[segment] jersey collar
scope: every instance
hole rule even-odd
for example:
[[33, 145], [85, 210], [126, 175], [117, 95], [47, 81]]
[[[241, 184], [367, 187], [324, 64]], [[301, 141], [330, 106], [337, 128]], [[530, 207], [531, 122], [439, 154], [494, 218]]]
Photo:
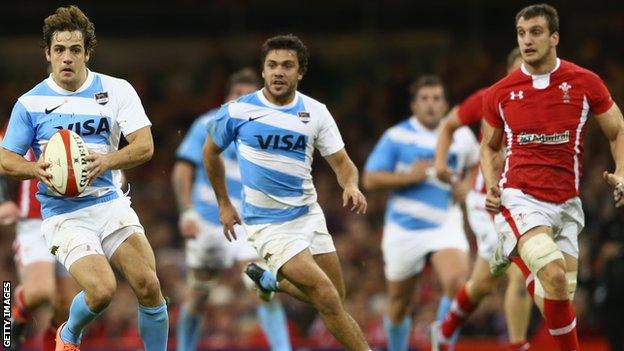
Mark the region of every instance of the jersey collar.
[[46, 80], [47, 85], [54, 91], [60, 94], [65, 95], [70, 95], [78, 93], [83, 91], [87, 89], [92, 83], [94, 78], [94, 74], [87, 68], [87, 77], [84, 83], [75, 91], [70, 91], [63, 88], [58, 85], [53, 79], [51, 73]]
[[523, 62], [520, 67], [522, 72], [523, 73], [528, 76], [537, 77], [548, 75], [552, 74], [553, 73], [559, 68], [561, 64], [561, 60], [558, 58], [556, 58], [556, 64], [553, 70], [550, 72], [540, 75], [535, 75], [530, 73], [525, 66], [525, 65]]
[[264, 88], [262, 88], [256, 92], [256, 94], [258, 98], [262, 103], [268, 107], [276, 109], [284, 110], [286, 109], [293, 108], [297, 103], [299, 99], [299, 92], [297, 91], [296, 90], [294, 98], [292, 102], [286, 105], [276, 105], [268, 101], [262, 92]]

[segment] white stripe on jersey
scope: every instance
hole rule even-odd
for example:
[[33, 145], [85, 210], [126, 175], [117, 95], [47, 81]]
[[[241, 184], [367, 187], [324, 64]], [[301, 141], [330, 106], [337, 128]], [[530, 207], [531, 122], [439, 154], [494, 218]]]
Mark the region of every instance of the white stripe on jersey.
[[503, 109], [502, 108], [502, 104], [499, 103], [499, 113], [504, 123], [504, 130], [507, 136], [507, 144], [505, 161], [504, 170], [503, 170], [499, 184], [499, 187], [502, 189], [507, 181], [507, 173], [509, 169], [509, 161], [511, 157], [512, 153], [513, 137], [513, 133], [510, 128], [505, 118]]
[[292, 197], [281, 197], [267, 194], [245, 186], [243, 188], [245, 202], [257, 207], [276, 209], [288, 209], [295, 206], [300, 206], [301, 203], [313, 202], [316, 201], [316, 194], [314, 193], [307, 195]]
[[574, 148], [574, 164], [575, 184], [575, 188], [577, 192], [579, 191], [580, 173], [580, 169], [579, 160], [580, 150], [581, 134], [588, 117], [589, 106], [586, 95], [583, 98], [583, 107], [580, 118], [579, 123], [576, 130], [576, 134]]
[[285, 156], [256, 149], [240, 143], [238, 146], [240, 156], [256, 165], [272, 170], [300, 178], [305, 180], [312, 179], [311, 172], [311, 168], [308, 162], [304, 162]]

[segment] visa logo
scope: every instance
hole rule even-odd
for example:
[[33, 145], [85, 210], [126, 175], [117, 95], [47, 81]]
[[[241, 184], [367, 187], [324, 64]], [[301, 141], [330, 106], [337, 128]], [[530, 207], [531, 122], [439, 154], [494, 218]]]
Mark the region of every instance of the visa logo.
[[256, 138], [260, 146], [263, 150], [270, 149], [268, 148], [294, 151], [305, 151], [306, 147], [306, 139], [304, 135], [301, 135], [297, 137], [293, 135], [281, 135], [275, 134], [266, 136], [260, 135], [254, 135]]
[[67, 126], [56, 126], [55, 129], [68, 129], [73, 131], [82, 136], [97, 134], [104, 134], [102, 133], [110, 134], [110, 126], [107, 118], [101, 118], [97, 121], [94, 119], [90, 119], [80, 122], [80, 121], [68, 124]]

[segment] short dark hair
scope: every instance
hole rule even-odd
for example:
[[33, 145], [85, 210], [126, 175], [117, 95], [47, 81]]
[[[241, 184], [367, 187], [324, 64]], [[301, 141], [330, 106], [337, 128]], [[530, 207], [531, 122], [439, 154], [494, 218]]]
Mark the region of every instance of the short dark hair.
[[269, 52], [273, 50], [291, 50], [296, 52], [299, 65], [299, 72], [303, 75], [307, 70], [309, 55], [308, 49], [298, 37], [292, 34], [285, 35], [280, 35], [270, 38], [263, 43], [261, 50], [261, 67], [264, 66], [265, 59]]
[[548, 27], [550, 34], [554, 33], [559, 31], [559, 17], [556, 9], [548, 4], [542, 3], [528, 6], [519, 11], [516, 15], [516, 26], [520, 18], [524, 18], [526, 20], [537, 17], [541, 16], [545, 17], [548, 23]]
[[254, 86], [258, 88], [261, 86], [261, 82], [256, 72], [252, 68], [246, 67], [230, 75], [227, 81], [225, 90], [226, 94], [229, 94], [231, 90], [235, 85], [240, 84], [249, 84]]
[[512, 50], [511, 50], [507, 56], [507, 67], [508, 69], [511, 68], [516, 60], [517, 59], [521, 57], [521, 52], [519, 48], [520, 47], [516, 47]]
[[60, 7], [56, 9], [55, 13], [49, 16], [44, 20], [43, 33], [43, 47], [50, 48], [52, 37], [55, 32], [68, 31], [80, 31], [83, 36], [85, 49], [88, 53], [92, 52], [97, 43], [94, 24], [89, 19], [84, 12], [74, 5], [66, 7]]
[[409, 89], [412, 99], [416, 98], [417, 95], [420, 90], [425, 87], [431, 87], [438, 86], [442, 87], [445, 100], [447, 97], [447, 92], [442, 80], [436, 75], [430, 74], [426, 74], [428, 75], [423, 75], [418, 78], [410, 85]]

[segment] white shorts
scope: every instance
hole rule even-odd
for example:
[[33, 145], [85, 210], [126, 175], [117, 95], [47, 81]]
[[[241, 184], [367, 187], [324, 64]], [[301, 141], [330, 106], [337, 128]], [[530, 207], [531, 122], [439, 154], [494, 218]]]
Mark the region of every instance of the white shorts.
[[539, 200], [515, 188], [507, 188], [503, 190], [501, 199], [502, 203], [501, 212], [495, 216], [496, 229], [504, 238], [504, 248], [505, 254], [510, 255], [514, 251], [519, 237], [531, 229], [538, 226], [547, 226], [552, 228], [555, 242], [560, 250], [578, 259], [578, 237], [584, 226], [584, 214], [580, 198], [575, 197], [561, 204], [552, 203]]
[[55, 262], [55, 259], [46, 245], [41, 229], [42, 219], [28, 218], [17, 222], [16, 227], [16, 236], [13, 245], [15, 254], [14, 258], [15, 262], [18, 267], [24, 267], [36, 262]]
[[80, 209], [72, 212], [56, 215], [45, 219], [42, 224], [42, 231], [45, 237], [47, 246], [68, 271], [76, 260], [89, 255], [98, 254], [105, 255], [109, 260], [119, 246], [133, 233], [140, 233], [144, 234], [144, 230], [135, 212], [131, 207], [129, 198], [124, 196], [117, 199]]
[[256, 251], [248, 242], [243, 227], [238, 225], [235, 227], [237, 240], [229, 242], [223, 234], [222, 226], [200, 220], [200, 232], [197, 237], [186, 241], [186, 262], [188, 267], [199, 269], [203, 268], [208, 269], [221, 269], [231, 267], [234, 263], [239, 261], [258, 260], [259, 257]]
[[441, 226], [433, 229], [413, 230], [407, 230], [393, 223], [387, 223], [384, 228], [384, 232], [381, 245], [384, 261], [384, 268], [385, 276], [388, 281], [403, 281], [421, 272], [425, 265], [428, 255], [443, 249], [450, 249], [455, 248], [467, 252], [469, 247], [463, 227], [462, 213], [458, 206], [450, 208], [446, 222]]
[[466, 201], [467, 216], [470, 227], [474, 234], [477, 242], [478, 255], [485, 260], [489, 261], [495, 251], [497, 243], [497, 233], [494, 224], [493, 218], [485, 208], [485, 194], [479, 193], [474, 191], [470, 191], [467, 196]]
[[327, 253], [336, 251], [332, 238], [328, 231], [324, 215], [318, 203], [310, 204], [308, 213], [290, 221], [279, 223], [272, 223], [252, 225], [243, 225], [248, 235], [248, 240], [267, 264], [270, 270], [276, 275], [279, 269], [288, 261], [297, 254], [308, 248], [312, 255]]

